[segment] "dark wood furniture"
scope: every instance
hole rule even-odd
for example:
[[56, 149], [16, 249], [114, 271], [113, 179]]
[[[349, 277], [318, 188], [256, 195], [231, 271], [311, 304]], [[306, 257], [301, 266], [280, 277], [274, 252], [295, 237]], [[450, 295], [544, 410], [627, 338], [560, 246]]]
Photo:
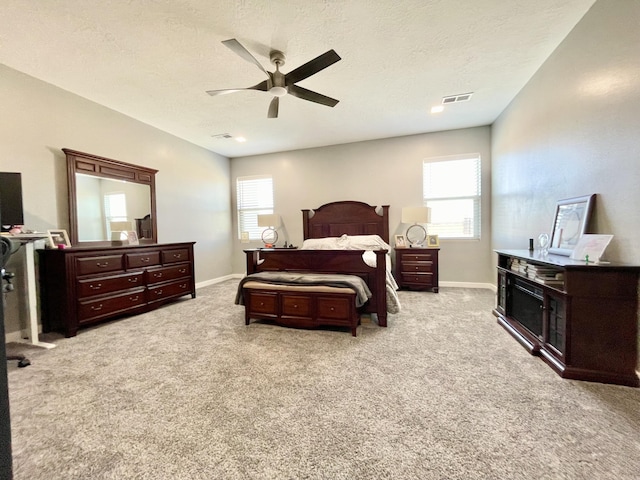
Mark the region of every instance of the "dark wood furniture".
[[79, 175], [123, 181], [148, 186], [149, 206], [148, 218], [144, 225], [144, 232], [139, 231], [138, 235], [141, 239], [141, 243], [157, 243], [155, 176], [157, 170], [66, 148], [62, 148], [67, 161], [69, 216], [69, 231], [70, 241], [73, 246], [85, 243], [90, 244], [108, 244], [110, 238], [104, 238], [100, 241], [92, 242], [84, 242], [79, 239], [79, 220], [77, 194], [76, 186]]
[[77, 247], [65, 249], [39, 250], [39, 260], [41, 291], [41, 305], [43, 332], [60, 331], [68, 337], [75, 336], [79, 328], [121, 316], [136, 314], [152, 310], [168, 302], [188, 294], [195, 298], [193, 242], [145, 245], [122, 247]]
[[342, 326], [350, 328], [352, 336], [356, 336], [359, 317], [356, 307], [356, 293], [353, 289], [321, 286], [289, 286], [284, 291], [281, 285], [273, 285], [257, 282], [248, 282], [243, 286], [245, 305], [245, 324], [249, 326], [251, 318], [271, 320], [281, 325], [302, 328], [316, 328], [320, 326]]
[[[264, 271], [284, 271], [358, 275], [364, 279], [372, 294], [371, 299], [358, 309], [360, 313], [371, 313], [377, 316], [378, 326], [387, 327], [386, 264], [387, 250], [375, 250], [376, 266], [372, 267], [366, 264], [362, 257], [363, 250], [311, 250], [289, 249], [246, 249], [247, 275]], [[302, 210], [304, 239], [332, 237], [338, 237], [344, 234], [351, 235], [379, 235], [387, 244], [389, 240], [388, 212], [389, 206], [375, 207], [362, 202], [352, 201], [340, 201], [326, 204], [314, 210]], [[320, 313], [312, 312], [309, 316], [316, 319], [321, 317]], [[317, 302], [310, 301], [311, 308], [317, 308]]]
[[556, 255], [542, 255], [524, 250], [498, 250], [498, 281], [497, 304], [494, 311], [499, 323], [531, 354], [538, 355], [563, 378], [618, 384], [636, 387], [640, 386], [636, 372], [638, 356], [638, 284], [640, 266], [587, 263]]
[[400, 288], [419, 290], [431, 290], [435, 293], [439, 292], [438, 279], [438, 264], [439, 248], [395, 248], [395, 278]]

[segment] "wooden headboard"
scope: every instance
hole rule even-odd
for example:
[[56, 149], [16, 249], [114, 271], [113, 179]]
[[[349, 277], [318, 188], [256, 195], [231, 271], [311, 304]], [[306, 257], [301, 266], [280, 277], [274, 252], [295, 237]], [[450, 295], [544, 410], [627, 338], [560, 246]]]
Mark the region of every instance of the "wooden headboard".
[[379, 207], [381, 213], [377, 213], [378, 207], [369, 205], [365, 203], [356, 201], [339, 201], [325, 204], [314, 210], [306, 209], [302, 210], [303, 216], [303, 236], [305, 240], [311, 238], [339, 237], [344, 234], [351, 235], [379, 235], [385, 242], [389, 243], [389, 232], [388, 205]]

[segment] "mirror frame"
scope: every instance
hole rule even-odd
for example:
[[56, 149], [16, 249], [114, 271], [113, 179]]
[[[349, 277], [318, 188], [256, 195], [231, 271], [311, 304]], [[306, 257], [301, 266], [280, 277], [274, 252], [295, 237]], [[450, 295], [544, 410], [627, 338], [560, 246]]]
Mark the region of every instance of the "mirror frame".
[[[554, 219], [551, 229], [550, 241], [548, 251], [548, 253], [565, 256], [570, 256], [582, 235], [588, 231], [595, 202], [596, 194], [588, 195], [560, 200], [556, 204]], [[575, 232], [570, 241], [563, 240], [563, 230], [567, 222], [572, 220], [576, 223]]]
[[157, 170], [69, 149], [63, 148], [67, 161], [68, 190], [69, 222], [70, 245], [111, 245], [110, 240], [82, 242], [78, 240], [76, 173], [111, 179], [120, 180], [147, 185], [150, 187], [151, 218], [153, 234], [151, 239], [142, 239], [139, 243], [157, 243], [157, 226], [155, 176]]

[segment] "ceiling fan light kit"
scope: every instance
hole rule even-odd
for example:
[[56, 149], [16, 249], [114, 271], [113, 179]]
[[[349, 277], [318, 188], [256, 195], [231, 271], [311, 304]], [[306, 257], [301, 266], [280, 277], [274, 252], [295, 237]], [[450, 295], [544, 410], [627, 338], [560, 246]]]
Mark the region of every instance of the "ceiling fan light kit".
[[279, 98], [288, 94], [301, 99], [330, 107], [334, 107], [339, 101], [296, 85], [296, 83], [307, 78], [341, 60], [340, 56], [333, 50], [328, 51], [288, 73], [284, 74], [278, 69], [285, 64], [285, 55], [280, 51], [274, 50], [270, 52], [270, 61], [277, 69], [273, 72], [268, 72], [248, 50], [236, 39], [231, 39], [221, 42], [242, 58], [255, 65], [266, 74], [267, 80], [250, 87], [219, 90], [212, 90], [205, 92], [212, 96], [227, 94], [247, 90], [255, 90], [267, 92], [273, 96], [268, 111], [268, 118], [278, 118]]

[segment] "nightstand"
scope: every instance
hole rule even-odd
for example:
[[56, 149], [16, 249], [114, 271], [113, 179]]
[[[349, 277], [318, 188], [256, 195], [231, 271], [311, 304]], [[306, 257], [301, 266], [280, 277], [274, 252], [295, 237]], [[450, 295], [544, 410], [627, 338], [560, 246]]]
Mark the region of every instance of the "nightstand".
[[419, 290], [431, 290], [435, 293], [439, 291], [438, 282], [438, 260], [439, 248], [395, 248], [395, 278], [400, 288]]

